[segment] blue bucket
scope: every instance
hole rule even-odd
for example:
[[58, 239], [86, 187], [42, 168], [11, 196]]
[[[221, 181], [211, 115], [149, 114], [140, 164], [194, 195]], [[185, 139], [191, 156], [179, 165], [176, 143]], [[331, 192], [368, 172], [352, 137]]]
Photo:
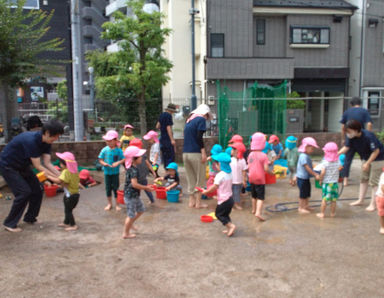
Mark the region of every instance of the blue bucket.
[[179, 190], [169, 190], [171, 191], [167, 191], [167, 201], [172, 203], [176, 203], [179, 202], [179, 198], [180, 192]]

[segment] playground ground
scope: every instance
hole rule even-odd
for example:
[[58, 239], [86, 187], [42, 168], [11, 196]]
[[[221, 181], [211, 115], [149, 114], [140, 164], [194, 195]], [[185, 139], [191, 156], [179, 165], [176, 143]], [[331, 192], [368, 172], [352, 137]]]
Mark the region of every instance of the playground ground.
[[[244, 211], [233, 211], [232, 218], [238, 229], [234, 237], [228, 238], [221, 233], [223, 227], [218, 223], [200, 223], [200, 216], [214, 210], [216, 202], [209, 200], [209, 211], [188, 209], [186, 195], [181, 203], [173, 204], [157, 200], [157, 207], [148, 207], [148, 199], [143, 197], [148, 209], [138, 223], [139, 231], [137, 239], [121, 240], [124, 212], [104, 211], [105, 201], [103, 184], [81, 192], [81, 198], [75, 214], [80, 229], [75, 232], [65, 232], [56, 226], [63, 218], [62, 195], [44, 199], [39, 219], [43, 224], [30, 226], [22, 224], [23, 232], [16, 235], [0, 230], [0, 297], [283, 297], [382, 297], [380, 282], [384, 276], [384, 236], [380, 236], [377, 213], [367, 213], [364, 207], [350, 207], [348, 201], [339, 201], [337, 209], [337, 217], [320, 220], [314, 215], [299, 215], [294, 211], [278, 213], [266, 213], [267, 221], [261, 224], [250, 212], [250, 199], [244, 200]], [[279, 180], [277, 184], [267, 187], [266, 205], [289, 201], [296, 201], [298, 190], [289, 186], [287, 180]], [[359, 160], [353, 163], [351, 185], [344, 190], [342, 198], [357, 198], [358, 188]], [[0, 216], [2, 221], [10, 209], [11, 202], [0, 198]], [[319, 199], [320, 190], [314, 189], [312, 199]], [[186, 182], [181, 174], [184, 187]]]

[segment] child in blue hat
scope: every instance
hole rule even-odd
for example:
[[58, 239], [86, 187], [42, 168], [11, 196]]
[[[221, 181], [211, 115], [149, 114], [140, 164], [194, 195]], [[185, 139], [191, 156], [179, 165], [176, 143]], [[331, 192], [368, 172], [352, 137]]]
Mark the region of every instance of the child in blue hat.
[[300, 153], [298, 152], [297, 145], [297, 138], [293, 136], [289, 136], [286, 140], [285, 145], [286, 149], [284, 151], [284, 157], [287, 159], [288, 167], [290, 174], [290, 185], [293, 186], [296, 184], [295, 178], [297, 165]]
[[166, 191], [174, 190], [178, 190], [180, 191], [180, 195], [182, 195], [182, 188], [180, 184], [180, 179], [178, 173], [178, 166], [175, 162], [171, 162], [166, 168], [166, 176], [157, 178], [153, 181], [156, 181], [154, 182], [161, 181], [165, 182]]
[[[223, 149], [221, 145], [217, 144], [215, 144], [212, 148], [210, 152], [212, 154], [207, 159], [209, 167], [209, 178], [207, 182], [207, 188], [211, 187], [214, 183], [215, 176], [216, 176], [219, 171], [217, 166], [218, 162], [213, 159], [213, 156], [217, 155], [223, 151]], [[216, 196], [216, 193], [212, 193], [211, 196]]]
[[222, 233], [227, 234], [228, 238], [234, 234], [236, 227], [231, 221], [230, 214], [234, 205], [234, 201], [232, 197], [232, 182], [231, 165], [230, 167], [231, 160], [231, 156], [224, 152], [212, 157], [219, 162], [218, 167], [220, 171], [216, 176], [213, 185], [202, 193], [206, 195], [217, 190], [217, 199], [218, 203], [215, 211], [215, 215], [222, 224], [228, 228]]

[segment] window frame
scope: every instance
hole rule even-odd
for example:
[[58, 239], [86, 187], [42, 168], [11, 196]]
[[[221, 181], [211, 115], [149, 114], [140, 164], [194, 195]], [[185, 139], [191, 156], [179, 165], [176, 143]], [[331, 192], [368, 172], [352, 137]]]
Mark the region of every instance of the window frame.
[[[259, 45], [265, 45], [266, 43], [266, 19], [264, 18], [256, 18], [255, 24], [256, 26], [256, 44]], [[259, 34], [263, 34], [263, 40], [259, 42]], [[259, 31], [259, 23], [260, 21], [263, 26], [261, 31]]]
[[[328, 26], [305, 26], [294, 25], [290, 26], [290, 45], [299, 45], [306, 46], [304, 45], [313, 46], [329, 46], [331, 43], [331, 28]], [[319, 42], [316, 43], [312, 42], [303, 42], [302, 35], [304, 33], [301, 33], [301, 42], [294, 42], [294, 31], [295, 29], [299, 29], [304, 30], [302, 29], [312, 30], [314, 29], [319, 30], [320, 35], [319, 38]], [[328, 42], [326, 43], [322, 42], [321, 39], [322, 33], [321, 35], [322, 30], [327, 30], [328, 32]]]
[[[225, 56], [225, 34], [223, 33], [210, 33], [210, 57], [213, 58], [224, 58]], [[213, 45], [213, 41], [212, 43], [213, 38], [211, 38], [215, 35], [218, 36], [222, 36], [222, 46], [223, 52], [222, 56], [214, 56], [212, 55]]]
[[[29, 10], [36, 9], [40, 9], [40, 0], [35, 0], [37, 4], [37, 8], [36, 6], [31, 6], [23, 5], [23, 9], [27, 9]], [[17, 0], [13, 0], [15, 1], [14, 3], [12, 0], [11, 0], [13, 2], [9, 3], [12, 5], [10, 7], [15, 8], [18, 7], [14, 4], [16, 4]]]

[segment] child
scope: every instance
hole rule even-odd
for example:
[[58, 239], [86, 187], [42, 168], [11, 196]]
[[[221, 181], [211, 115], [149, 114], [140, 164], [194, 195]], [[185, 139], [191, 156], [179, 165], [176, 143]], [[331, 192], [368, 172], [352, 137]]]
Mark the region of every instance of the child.
[[120, 139], [121, 148], [124, 153], [124, 150], [130, 145], [130, 141], [134, 139], [133, 132], [134, 127], [132, 125], [128, 124], [127, 123], [124, 127], [123, 135]]
[[171, 162], [166, 168], [167, 172], [165, 177], [160, 177], [154, 180], [155, 182], [160, 181], [165, 181], [165, 183], [166, 191], [175, 190], [175, 189], [180, 190], [180, 194], [182, 194], [182, 188], [180, 184], [180, 180], [178, 172], [178, 166], [175, 162]]
[[[114, 130], [110, 130], [102, 137], [106, 142], [107, 146], [102, 149], [98, 157], [100, 163], [103, 167], [104, 171], [104, 178], [106, 190], [106, 194], [108, 202], [108, 205], [104, 209], [107, 211], [112, 209], [112, 191], [114, 194], [115, 198], [117, 198], [117, 191], [119, 188], [119, 169], [121, 164], [124, 163], [124, 158], [123, 151], [119, 147], [118, 137], [118, 133]], [[116, 202], [116, 211], [122, 210], [121, 209]]]
[[286, 148], [284, 151], [284, 156], [287, 160], [288, 165], [288, 169], [290, 173], [290, 178], [289, 182], [291, 186], [295, 186], [295, 177], [298, 159], [299, 157], [299, 153], [297, 147], [297, 138], [293, 136], [289, 136], [286, 140]]
[[[378, 214], [380, 218], [380, 226], [381, 224], [380, 231], [379, 229], [380, 234], [384, 234], [384, 173], [382, 173], [380, 177], [378, 189], [376, 195], [376, 202], [378, 210]], [[383, 170], [384, 172], [384, 167]]]
[[324, 158], [319, 166], [320, 170], [320, 183], [322, 183], [322, 197], [321, 212], [316, 215], [320, 218], [325, 218], [325, 211], [327, 204], [327, 202], [331, 202], [331, 217], [335, 217], [336, 203], [339, 195], [338, 182], [339, 177], [340, 165], [338, 154], [338, 148], [337, 144], [333, 142], [328, 142], [323, 148], [324, 153]]
[[[137, 167], [139, 172], [138, 181], [138, 183], [142, 185], [148, 185], [148, 182], [147, 177], [149, 173], [150, 170], [154, 177], [155, 173], [153, 169], [151, 164], [149, 162], [145, 153], [142, 156], [142, 160], [140, 164], [139, 163]], [[135, 146], [139, 148], [140, 149], [142, 149], [142, 142], [140, 139], [136, 138], [132, 140], [131, 139], [130, 146]], [[152, 192], [145, 191], [152, 205], [153, 203], [154, 205], [155, 201]]]
[[265, 146], [263, 150], [261, 151], [267, 155], [269, 163], [269, 171], [272, 172], [273, 172], [274, 168], [274, 163], [276, 159], [276, 154], [274, 150], [272, 149], [272, 145], [267, 142], [265, 142]]
[[227, 227], [227, 230], [223, 231], [229, 237], [233, 235], [235, 231], [236, 227], [231, 221], [230, 214], [232, 210], [234, 203], [232, 196], [232, 180], [231, 169], [230, 165], [231, 159], [230, 155], [222, 152], [214, 156], [214, 159], [219, 162], [218, 167], [220, 171], [215, 177], [214, 184], [208, 189], [202, 192], [205, 196], [212, 192], [217, 190], [217, 199], [218, 203], [215, 211], [215, 215], [222, 224]]
[[242, 188], [247, 186], [247, 174], [246, 176], [247, 165], [245, 160], [243, 156], [246, 150], [245, 144], [236, 142], [230, 145], [232, 148], [232, 153], [231, 164], [230, 164], [232, 172], [232, 188], [234, 203], [234, 208], [238, 210], [244, 209], [240, 206], [240, 199]]
[[313, 153], [314, 148], [319, 148], [315, 140], [311, 137], [307, 137], [302, 140], [301, 145], [298, 150], [301, 153], [298, 160], [296, 178], [298, 187], [300, 191], [299, 198], [299, 203], [298, 212], [301, 214], [306, 214], [310, 213], [309, 200], [311, 193], [311, 188], [310, 177], [314, 176], [316, 180], [319, 180], [319, 174], [315, 173], [312, 166], [312, 162], [309, 155]]
[[73, 210], [79, 202], [79, 188], [80, 180], [78, 170], [78, 165], [73, 154], [69, 152], [62, 153], [55, 153], [59, 159], [62, 170], [60, 175], [58, 178], [48, 175], [47, 178], [54, 182], [62, 185], [64, 189], [64, 195], [63, 199], [65, 211], [65, 217], [63, 223], [60, 223], [58, 226], [65, 228], [66, 231], [74, 231], [78, 229], [73, 214]]
[[142, 157], [146, 151], [135, 146], [130, 146], [124, 151], [125, 161], [125, 165], [127, 169], [126, 174], [126, 178], [124, 190], [124, 201], [127, 207], [127, 217], [125, 221], [123, 235], [122, 234], [123, 239], [128, 239], [137, 237], [136, 235], [130, 232], [131, 228], [135, 230], [137, 229], [133, 226], [134, 222], [142, 215], [145, 210], [144, 205], [140, 197], [140, 190], [151, 191], [153, 189], [149, 186], [142, 185], [138, 183], [139, 171], [137, 167], [142, 161]]
[[79, 176], [80, 180], [80, 184], [84, 187], [91, 187], [97, 185], [97, 183], [92, 177], [90, 174], [89, 170], [85, 169], [84, 169], [80, 171]]
[[266, 139], [264, 133], [256, 132], [252, 137], [251, 148], [251, 152], [248, 157], [249, 181], [251, 185], [252, 203], [252, 212], [261, 222], [266, 220], [262, 217], [262, 213], [265, 197], [265, 173], [267, 172], [273, 174], [269, 169], [269, 161], [267, 155], [262, 151], [265, 147], [266, 143]]
[[233, 135], [231, 139], [228, 143], [230, 144], [237, 143], [243, 143], [243, 137], [237, 134], [236, 134], [234, 135]]
[[284, 156], [283, 151], [284, 149], [281, 143], [280, 142], [279, 138], [275, 135], [271, 135], [268, 142], [271, 146], [271, 149], [275, 152], [276, 156], [275, 160], [276, 159], [277, 160]]
[[150, 154], [150, 162], [155, 173], [155, 177], [157, 178], [159, 177], [158, 172], [159, 165], [161, 164], [160, 143], [159, 145], [158, 133], [152, 130], [145, 135], [144, 135], [143, 139], [148, 141], [151, 145]]
[[[223, 151], [222, 145], [216, 144], [212, 147], [211, 152], [211, 156], [207, 159], [209, 167], [209, 178], [207, 182], [207, 189], [211, 187], [214, 183], [215, 176], [216, 176], [219, 171], [217, 166], [218, 164], [218, 162], [217, 161], [213, 159], [213, 156], [217, 155]], [[214, 192], [210, 195], [216, 196], [217, 194], [218, 193]]]

